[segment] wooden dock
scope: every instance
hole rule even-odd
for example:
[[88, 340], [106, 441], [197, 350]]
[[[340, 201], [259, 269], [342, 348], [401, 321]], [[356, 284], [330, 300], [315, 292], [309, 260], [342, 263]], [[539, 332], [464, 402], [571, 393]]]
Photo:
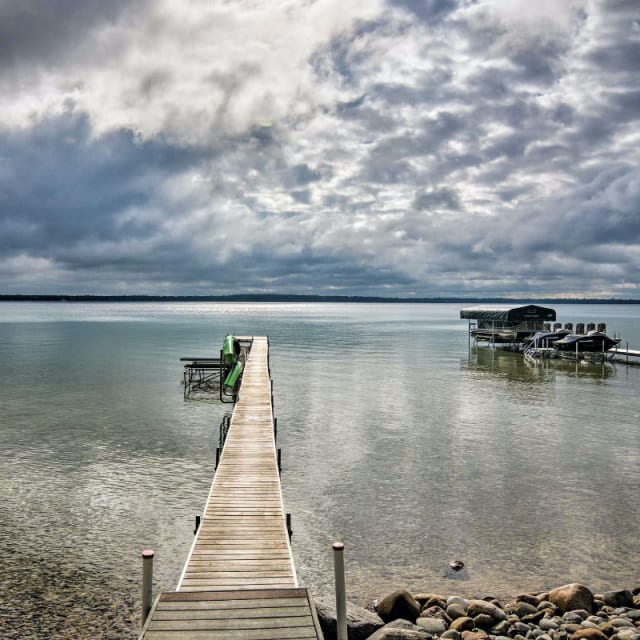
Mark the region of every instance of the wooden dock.
[[230, 640], [234, 639], [263, 640], [323, 638], [309, 591], [299, 587], [292, 556], [282, 497], [275, 439], [271, 381], [269, 370], [269, 345], [266, 337], [253, 337], [237, 401], [234, 408], [228, 433], [197, 533], [175, 592], [161, 594], [154, 604], [141, 633], [140, 640]]

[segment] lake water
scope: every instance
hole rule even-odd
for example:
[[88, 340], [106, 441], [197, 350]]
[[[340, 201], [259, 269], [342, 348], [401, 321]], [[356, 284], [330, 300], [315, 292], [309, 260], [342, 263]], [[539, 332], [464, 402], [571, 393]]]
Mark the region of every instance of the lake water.
[[[225, 333], [269, 335], [285, 504], [293, 519], [293, 550], [300, 582], [318, 596], [332, 594], [332, 541], [344, 540], [349, 599], [364, 604], [400, 586], [416, 591], [504, 596], [579, 580], [597, 590], [635, 585], [640, 557], [640, 521], [636, 511], [640, 480], [640, 369], [621, 365], [527, 364], [519, 354], [469, 349], [466, 322], [459, 319], [460, 304], [148, 304], [2, 303], [0, 313], [0, 638], [137, 637], [142, 548], [156, 550], [154, 592], [174, 589], [193, 538], [194, 515], [201, 513], [212, 478], [219, 423], [230, 405], [220, 405], [215, 394], [183, 399], [181, 356], [217, 356]], [[609, 334], [618, 333], [635, 348], [640, 348], [640, 305], [566, 305], [557, 307], [559, 321], [607, 321]], [[444, 576], [448, 561], [465, 561], [463, 581]]]

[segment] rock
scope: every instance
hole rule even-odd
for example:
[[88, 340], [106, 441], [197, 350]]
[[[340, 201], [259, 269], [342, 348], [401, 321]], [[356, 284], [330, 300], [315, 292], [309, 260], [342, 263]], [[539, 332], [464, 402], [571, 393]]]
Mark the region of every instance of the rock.
[[424, 629], [428, 632], [433, 635], [440, 635], [447, 630], [447, 626], [443, 620], [439, 618], [426, 617], [420, 616], [416, 621], [416, 625]]
[[497, 623], [497, 624], [490, 628], [491, 635], [500, 636], [508, 636], [511, 629], [511, 625], [508, 621], [504, 620]]
[[537, 606], [525, 601], [513, 601], [505, 604], [505, 612], [508, 614], [512, 613], [516, 615], [521, 619], [528, 615], [535, 614], [539, 612]]
[[545, 615], [545, 611], [540, 611], [533, 614], [526, 615], [521, 619], [523, 623], [530, 624], [536, 624], [536, 626]]
[[449, 629], [446, 631], [440, 636], [441, 640], [461, 640], [462, 637], [460, 632], [453, 629]]
[[420, 615], [425, 617], [429, 617], [438, 618], [446, 621], [447, 625], [452, 621], [447, 614], [444, 609], [436, 605], [428, 607], [424, 607]]
[[474, 617], [480, 614], [485, 614], [492, 617], [495, 622], [498, 622], [506, 619], [506, 613], [495, 605], [489, 602], [482, 600], [470, 600], [467, 609], [467, 616]]
[[605, 604], [612, 607], [622, 607], [633, 608], [634, 606], [633, 595], [631, 591], [627, 590], [620, 590], [616, 591], [609, 591], [602, 594], [602, 599]]
[[450, 629], [455, 630], [461, 633], [472, 630], [474, 627], [474, 623], [473, 619], [467, 616], [455, 619], [451, 622]]
[[466, 616], [466, 612], [465, 608], [458, 603], [454, 602], [454, 603], [448, 605], [446, 609], [446, 613], [451, 620], [462, 617]]
[[640, 639], [640, 631], [630, 628], [622, 628], [624, 629], [619, 629], [616, 633], [612, 638], [619, 640], [636, 640]]
[[537, 607], [539, 601], [538, 597], [533, 595], [527, 594], [521, 594], [516, 597], [516, 602], [523, 602], [531, 605]]
[[640, 619], [640, 610], [638, 609], [632, 609], [626, 613], [626, 616], [630, 619], [635, 621], [639, 621]]
[[558, 629], [560, 625], [559, 622], [554, 621], [552, 618], [546, 617], [548, 618], [544, 618], [538, 623], [540, 628], [544, 631], [548, 631]]
[[570, 636], [570, 640], [607, 640], [607, 636], [601, 631], [597, 629], [587, 628], [583, 628], [576, 631]]
[[474, 624], [476, 628], [483, 629], [488, 629], [493, 626], [495, 622], [493, 617], [487, 614], [481, 613], [473, 617]]
[[584, 609], [591, 613], [594, 599], [592, 592], [585, 586], [578, 583], [571, 583], [549, 591], [549, 601], [558, 607], [562, 613], [578, 609]]
[[433, 637], [425, 630], [404, 619], [397, 619], [377, 630], [374, 634], [369, 637], [369, 640], [429, 640]]
[[604, 621], [598, 625], [599, 629], [607, 636], [610, 637], [616, 632], [616, 628], [611, 625], [608, 621]]
[[426, 609], [432, 607], [438, 607], [442, 609], [442, 610], [446, 609], [446, 598], [437, 595], [433, 595], [425, 601], [421, 609]]
[[485, 632], [479, 631], [463, 631], [462, 634], [462, 640], [489, 640], [489, 636]]
[[562, 622], [568, 624], [581, 624], [585, 620], [587, 616], [583, 616], [578, 610], [573, 610], [565, 613], [562, 617]]
[[423, 607], [429, 600], [434, 599], [438, 602], [435, 603], [445, 608], [446, 598], [440, 594], [428, 593], [420, 593], [413, 596], [418, 603]]
[[410, 593], [404, 589], [400, 589], [387, 596], [380, 601], [377, 606], [377, 613], [384, 622], [388, 623], [398, 619], [410, 620], [413, 624], [420, 614], [420, 606]]
[[466, 611], [469, 601], [461, 596], [454, 595], [447, 598], [446, 603], [447, 607], [453, 604], [456, 604], [462, 607]]
[[[368, 610], [348, 602], [347, 605], [347, 618], [348, 636], [349, 640], [364, 640], [384, 625], [384, 623], [378, 615]], [[329, 600], [319, 600], [315, 601], [319, 622], [326, 640], [335, 640], [337, 637], [337, 616], [335, 606]]]
[[617, 629], [621, 627], [631, 627], [635, 628], [634, 624], [631, 620], [624, 618], [616, 617], [609, 620], [610, 625]]

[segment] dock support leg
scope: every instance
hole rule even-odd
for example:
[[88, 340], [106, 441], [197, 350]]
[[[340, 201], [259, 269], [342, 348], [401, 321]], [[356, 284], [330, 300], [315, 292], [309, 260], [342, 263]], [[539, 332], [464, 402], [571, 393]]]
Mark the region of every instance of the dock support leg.
[[142, 555], [143, 561], [143, 572], [142, 595], [142, 617], [141, 622], [143, 627], [152, 606], [152, 593], [153, 571], [153, 562], [154, 554], [153, 550], [148, 549], [143, 551]]
[[344, 559], [343, 555], [344, 549], [344, 544], [340, 542], [333, 543], [336, 598], [337, 626], [337, 640], [348, 640], [347, 624], [346, 619], [346, 595], [344, 569]]
[[278, 471], [280, 475], [281, 473], [282, 468], [281, 465], [281, 450], [279, 447], [277, 450], [277, 459]]
[[290, 512], [286, 512], [286, 526], [289, 538], [291, 540], [293, 532], [292, 527], [292, 516]]

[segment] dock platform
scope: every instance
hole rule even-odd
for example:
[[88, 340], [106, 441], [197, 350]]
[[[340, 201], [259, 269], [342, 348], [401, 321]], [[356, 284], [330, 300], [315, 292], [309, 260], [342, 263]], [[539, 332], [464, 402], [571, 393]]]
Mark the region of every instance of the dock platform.
[[235, 639], [262, 640], [323, 638], [310, 593], [298, 585], [283, 504], [275, 440], [272, 391], [269, 369], [269, 345], [266, 337], [240, 338], [251, 342], [237, 400], [231, 417], [229, 429], [198, 530], [175, 592], [162, 593], [151, 608], [139, 640], [231, 640]]

